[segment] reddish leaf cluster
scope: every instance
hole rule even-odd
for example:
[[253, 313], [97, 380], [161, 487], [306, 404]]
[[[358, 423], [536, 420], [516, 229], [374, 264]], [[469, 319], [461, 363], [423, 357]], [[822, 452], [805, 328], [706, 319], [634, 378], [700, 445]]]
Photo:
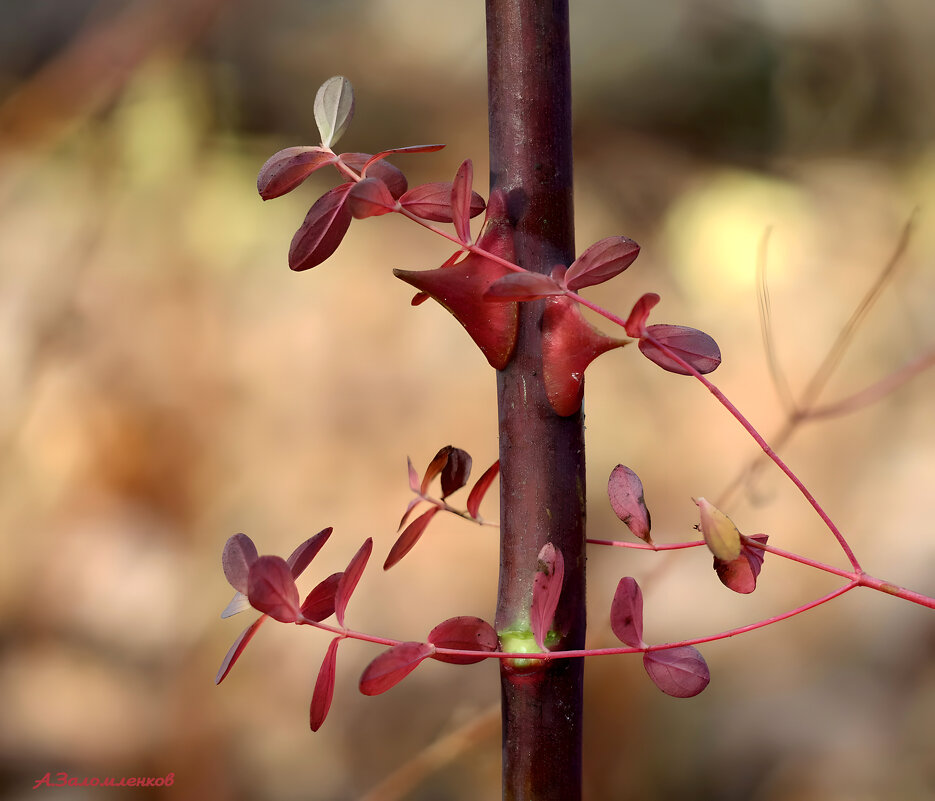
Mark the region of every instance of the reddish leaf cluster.
[[[482, 500], [499, 471], [499, 462], [494, 462], [475, 483], [469, 494], [466, 513], [459, 513], [447, 504], [445, 499], [465, 486], [469, 479], [473, 460], [466, 451], [449, 445], [439, 450], [426, 469], [420, 481], [410, 459], [408, 461], [409, 484], [416, 497], [409, 502], [398, 527], [403, 530], [392, 547], [384, 565], [385, 570], [396, 564], [412, 549], [436, 514], [443, 510], [457, 513], [477, 522], [482, 522], [479, 516], [479, 508]], [[430, 486], [435, 477], [440, 477], [442, 496], [438, 499], [428, 496]], [[415, 508], [424, 501], [431, 505], [410, 523], [406, 524]]]

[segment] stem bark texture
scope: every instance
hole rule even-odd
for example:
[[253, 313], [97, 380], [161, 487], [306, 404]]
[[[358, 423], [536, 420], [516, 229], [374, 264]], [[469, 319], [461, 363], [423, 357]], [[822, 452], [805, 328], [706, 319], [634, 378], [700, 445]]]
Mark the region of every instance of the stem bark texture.
[[[498, 373], [499, 442], [501, 481], [501, 570], [496, 621], [498, 632], [528, 630], [532, 589], [540, 548], [549, 541], [562, 552], [565, 563], [564, 587], [554, 625], [561, 638], [553, 650], [583, 649], [585, 634], [585, 476], [583, 414], [559, 417], [547, 401], [542, 379], [541, 325], [544, 301], [520, 303], [519, 338], [511, 364]], [[567, 0], [487, 0], [488, 73], [491, 188], [506, 191], [513, 229], [517, 263], [527, 269], [547, 274], [555, 264], [569, 265], [574, 258], [569, 31]], [[581, 797], [583, 659], [537, 661], [525, 669], [503, 662], [501, 669], [503, 716], [503, 798], [507, 801], [578, 801]]]

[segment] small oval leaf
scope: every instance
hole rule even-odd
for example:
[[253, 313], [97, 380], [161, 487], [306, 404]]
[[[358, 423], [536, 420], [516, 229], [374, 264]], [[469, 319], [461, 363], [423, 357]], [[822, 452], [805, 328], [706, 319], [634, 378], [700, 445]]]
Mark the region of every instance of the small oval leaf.
[[305, 619], [315, 622], [321, 622], [335, 613], [335, 598], [340, 580], [344, 572], [335, 572], [320, 582], [311, 591], [303, 602], [301, 608], [301, 613]]
[[679, 698], [693, 697], [703, 691], [710, 681], [710, 675], [706, 662], [698, 650], [692, 646], [681, 646], [676, 648], [648, 651], [643, 654], [643, 663], [648, 675], [657, 687], [668, 695]]
[[348, 79], [342, 76], [334, 76], [323, 83], [316, 94], [313, 109], [315, 120], [321, 136], [321, 142], [323, 146], [330, 147], [337, 142], [346, 130], [352, 118], [354, 110], [354, 96], [352, 87]]
[[344, 616], [347, 604], [359, 581], [372, 551], [373, 542], [372, 538], [368, 538], [353, 557], [338, 581], [335, 598], [335, 614], [339, 625], [344, 627]]
[[260, 556], [250, 568], [248, 578], [248, 595], [251, 606], [281, 622], [292, 623], [298, 619], [300, 606], [297, 588], [288, 564], [280, 556]]
[[622, 236], [603, 239], [587, 248], [569, 267], [565, 275], [565, 283], [568, 288], [575, 291], [582, 288], [602, 283], [614, 277], [628, 268], [639, 255], [640, 247], [634, 240]]
[[394, 686], [409, 674], [425, 659], [434, 653], [435, 647], [429, 643], [415, 642], [403, 642], [392, 647], [380, 654], [368, 665], [360, 679], [360, 693], [371, 696], [382, 693]]
[[617, 465], [611, 473], [608, 483], [608, 493], [611, 505], [615, 513], [621, 521], [625, 523], [634, 535], [648, 543], [652, 542], [650, 537], [651, 521], [650, 514], [645, 504], [643, 487], [639, 478], [631, 469], [623, 465]]
[[702, 374], [710, 373], [719, 366], [721, 359], [719, 347], [713, 338], [699, 330], [683, 326], [661, 324], [649, 326], [639, 342], [639, 349], [649, 359], [667, 371], [683, 375], [691, 375], [690, 371], [661, 348], [664, 347]]
[[[497, 651], [498, 637], [492, 626], [480, 618], [469, 616], [459, 616], [447, 620], [434, 627], [427, 637], [428, 642], [439, 648], [458, 650], [473, 650], [485, 652]], [[432, 657], [439, 661], [454, 664], [473, 664], [484, 660], [484, 656], [477, 657], [440, 654], [436, 653]]]
[[374, 161], [375, 157], [366, 153], [344, 153], [340, 155], [340, 160], [347, 166], [368, 177], [378, 178], [385, 183], [393, 197], [397, 199], [406, 192], [408, 185], [407, 179], [401, 170], [385, 160], [378, 160]]
[[[452, 182], [436, 182], [417, 186], [409, 190], [399, 198], [400, 205], [413, 214], [422, 219], [450, 224], [453, 220], [451, 203], [452, 189]], [[476, 192], [472, 191], [469, 212], [472, 218], [483, 212], [485, 208], [485, 203], [482, 197]]]
[[322, 167], [335, 162], [336, 158], [334, 154], [319, 147], [306, 147], [301, 146], [287, 148], [278, 152], [265, 162], [258, 174], [257, 185], [258, 193], [264, 201], [282, 196], [296, 188], [314, 172]]
[[465, 451], [458, 448], [452, 448], [447, 460], [442, 469], [440, 477], [443, 500], [464, 486], [469, 479], [472, 466], [472, 457]]
[[246, 535], [241, 532], [230, 537], [225, 544], [222, 554], [222, 566], [224, 574], [233, 588], [239, 592], [246, 594], [247, 590], [247, 580], [250, 567], [258, 559], [258, 552], [252, 540]]
[[334, 638], [329, 645], [318, 674], [310, 706], [310, 727], [313, 732], [318, 731], [325, 719], [332, 703], [336, 672], [336, 657], [338, 645], [343, 638], [339, 636]]
[[289, 265], [292, 270], [300, 271], [309, 269], [323, 262], [334, 253], [349, 228], [352, 217], [346, 202], [348, 193], [354, 184], [346, 183], [334, 188], [318, 199], [309, 210], [304, 221], [293, 238], [289, 254]]
[[468, 245], [472, 242], [470, 227], [470, 210], [472, 194], [473, 174], [473, 165], [471, 160], [467, 159], [460, 166], [452, 186], [451, 198], [452, 220], [457, 235], [461, 242]]
[[737, 558], [741, 552], [741, 538], [740, 533], [730, 518], [701, 496], [694, 501], [700, 510], [701, 529], [706, 545], [715, 557], [723, 561], [729, 562]]
[[396, 207], [396, 202], [385, 183], [379, 178], [368, 177], [355, 184], [348, 194], [348, 207], [353, 217], [359, 219], [375, 216], [380, 216], [394, 211]]
[[620, 580], [611, 605], [610, 618], [612, 630], [616, 637], [628, 647], [639, 648], [645, 645], [642, 638], [643, 632], [643, 599], [640, 587], [633, 577], [625, 577]]
[[527, 272], [507, 274], [491, 284], [485, 292], [483, 298], [488, 301], [527, 301], [554, 295], [561, 295], [566, 292], [551, 277], [537, 273]]
[[543, 650], [548, 650], [545, 644], [550, 629], [553, 625], [555, 614], [561, 594], [564, 576], [564, 561], [560, 550], [551, 543], [545, 543], [538, 556], [537, 572], [534, 579], [530, 615], [532, 633], [539, 647]]

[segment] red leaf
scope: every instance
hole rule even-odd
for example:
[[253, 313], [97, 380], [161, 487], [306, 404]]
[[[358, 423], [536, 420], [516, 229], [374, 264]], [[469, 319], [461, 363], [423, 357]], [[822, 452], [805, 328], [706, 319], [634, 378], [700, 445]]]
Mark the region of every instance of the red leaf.
[[[485, 303], [482, 295], [492, 283], [510, 271], [504, 265], [474, 253], [470, 253], [459, 262], [428, 271], [414, 271], [394, 270], [395, 275], [434, 298], [458, 319], [495, 369], [502, 369], [511, 360], [516, 341], [519, 312], [515, 303]], [[506, 212], [506, 204], [502, 191], [491, 194], [486, 230], [477, 243], [478, 247], [507, 261], [513, 260], [513, 234]]]
[[420, 488], [417, 471], [416, 472], [410, 457], [407, 456], [407, 462], [409, 483], [410, 489], [414, 492], [418, 492]]
[[546, 299], [542, 325], [543, 376], [548, 400], [557, 414], [565, 417], [579, 411], [583, 395], [584, 369], [599, 355], [609, 350], [628, 344], [629, 340], [613, 339], [600, 333], [584, 319], [576, 303], [568, 297], [552, 297]]
[[412, 548], [424, 532], [428, 524], [441, 508], [434, 505], [409, 524], [394, 544], [382, 568], [386, 571], [400, 561]]
[[655, 293], [647, 293], [642, 295], [633, 307], [624, 325], [627, 335], [637, 338], [645, 337], [646, 331], [646, 324], [650, 311], [660, 302], [660, 296]]
[[472, 457], [465, 451], [458, 448], [451, 448], [448, 458], [441, 471], [441, 479], [442, 499], [446, 498], [464, 486], [469, 478], [472, 466]]
[[664, 345], [702, 374], [710, 373], [719, 366], [721, 359], [719, 348], [713, 338], [701, 331], [688, 327], [673, 325], [654, 325], [647, 328], [644, 337], [639, 340], [639, 348], [646, 357], [667, 371], [688, 376], [690, 372], [660, 349], [659, 345]]
[[406, 177], [398, 168], [384, 160], [373, 160], [377, 157], [364, 153], [342, 153], [339, 158], [343, 163], [362, 174], [366, 169], [366, 177], [378, 178], [386, 184], [393, 198], [398, 199], [406, 192], [408, 185]]
[[[457, 650], [473, 650], [485, 652], [497, 651], [498, 637], [492, 626], [480, 618], [468, 616], [452, 617], [434, 627], [428, 636], [428, 642], [439, 648], [447, 648]], [[445, 655], [436, 653], [432, 657], [439, 661], [454, 664], [472, 664], [482, 661], [485, 657]]]
[[[400, 204], [411, 213], [423, 219], [439, 222], [449, 223], [453, 221], [451, 201], [452, 193], [452, 182], [436, 182], [420, 185], [409, 190], [399, 198]], [[484, 211], [485, 205], [483, 198], [477, 193], [472, 191], [469, 211], [472, 218]]]
[[368, 177], [355, 184], [348, 194], [348, 207], [353, 217], [359, 219], [387, 214], [395, 210], [396, 202], [385, 183], [378, 178], [372, 178]]
[[313, 732], [318, 731], [325, 719], [331, 706], [335, 684], [337, 647], [343, 637], [339, 636], [334, 638], [329, 645], [318, 674], [310, 706], [310, 727]]
[[420, 493], [424, 496], [428, 491], [429, 487], [433, 479], [440, 473], [447, 463], [451, 453], [455, 449], [449, 445], [440, 449], [433, 458], [424, 473], [420, 487]]
[[320, 622], [331, 616], [335, 610], [335, 597], [343, 572], [337, 572], [322, 580], [308, 595], [302, 604], [301, 611], [303, 617], [314, 622]]
[[628, 268], [639, 254], [640, 248], [636, 242], [624, 236], [617, 236], [603, 239], [587, 248], [570, 266], [565, 275], [565, 284], [572, 291], [604, 282], [614, 277]]
[[561, 295], [565, 292], [551, 277], [537, 273], [527, 272], [508, 274], [494, 282], [484, 293], [484, 299], [488, 301], [526, 301], [554, 295]]
[[371, 696], [383, 693], [398, 683], [410, 673], [426, 658], [434, 653], [435, 647], [431, 644], [419, 642], [403, 642], [388, 649], [375, 658], [367, 667], [362, 674], [359, 687], [362, 694]]
[[644, 652], [643, 659], [644, 666], [649, 676], [659, 689], [672, 697], [687, 698], [699, 694], [710, 682], [710, 674], [704, 659], [698, 650], [691, 646], [681, 646], [676, 648], [657, 650]]
[[231, 585], [239, 592], [245, 594], [247, 590], [247, 578], [250, 567], [258, 557], [257, 549], [251, 539], [246, 534], [238, 533], [228, 539], [222, 553], [222, 567], [225, 575]]
[[405, 524], [413, 510], [424, 500], [422, 497], [415, 497], [409, 502], [397, 528], [400, 531]]
[[499, 460], [497, 460], [478, 480], [470, 492], [467, 502], [467, 510], [473, 519], [477, 519], [480, 505], [487, 491], [499, 472]]
[[373, 542], [372, 538], [368, 538], [352, 558], [347, 567], [339, 579], [335, 599], [335, 614], [339, 625], [344, 627], [344, 616], [347, 604], [358, 583], [372, 551]]
[[216, 685], [221, 683], [233, 666], [262, 623], [267, 619], [267, 615], [262, 615], [246, 628], [233, 643], [221, 664], [215, 680]]
[[334, 188], [318, 199], [309, 211], [303, 223], [293, 238], [289, 254], [289, 264], [291, 269], [298, 271], [309, 269], [323, 262], [334, 253], [348, 230], [351, 220], [351, 214], [346, 203], [347, 195], [354, 184], [346, 183]]
[[542, 650], [548, 650], [545, 641], [552, 626], [561, 593], [564, 575], [564, 561], [560, 550], [551, 543], [546, 543], [540, 551], [538, 558], [537, 572], [534, 580], [530, 613], [531, 626], [536, 642]]
[[327, 527], [298, 546], [286, 560], [291, 570], [294, 579], [298, 579], [327, 541], [333, 531], [333, 527]]
[[458, 170], [452, 186], [451, 197], [452, 219], [457, 236], [465, 244], [471, 244], [472, 240], [469, 221], [471, 216], [470, 212], [473, 178], [473, 165], [471, 160], [467, 159], [461, 165]]
[[651, 521], [650, 514], [644, 500], [643, 488], [639, 477], [629, 468], [619, 464], [611, 473], [608, 484], [608, 493], [611, 505], [618, 518], [627, 525], [633, 534], [648, 543], [652, 543], [650, 535]]
[[299, 186], [307, 177], [320, 168], [336, 161], [336, 157], [331, 153], [317, 146], [311, 147], [292, 147], [279, 151], [264, 163], [259, 172], [257, 183], [258, 192], [264, 201], [284, 195]]
[[717, 574], [722, 583], [730, 589], [741, 594], [749, 594], [755, 590], [757, 578], [761, 570], [765, 553], [762, 549], [749, 546], [745, 540], [749, 539], [765, 544], [768, 539], [767, 535], [760, 534], [742, 538], [743, 543], [740, 555], [733, 560], [725, 561], [714, 557], [714, 566]]
[[393, 154], [420, 153], [437, 152], [444, 148], [445, 144], [433, 144], [427, 145], [407, 146], [385, 150], [369, 157], [361, 169], [364, 174], [369, 170], [370, 166]]
[[280, 556], [260, 556], [250, 568], [248, 576], [248, 595], [251, 605], [256, 609], [281, 622], [292, 623], [298, 619], [300, 606], [298, 591], [289, 566]]
[[625, 577], [620, 580], [611, 605], [610, 616], [611, 627], [616, 637], [626, 645], [635, 648], [639, 648], [645, 645], [642, 639], [643, 629], [643, 600], [641, 590], [636, 580], [631, 577]]

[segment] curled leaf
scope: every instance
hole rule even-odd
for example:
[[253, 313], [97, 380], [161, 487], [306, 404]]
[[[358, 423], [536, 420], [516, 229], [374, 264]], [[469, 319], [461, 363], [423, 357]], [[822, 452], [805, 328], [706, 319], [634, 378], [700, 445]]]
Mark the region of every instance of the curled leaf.
[[252, 540], [246, 535], [241, 532], [230, 537], [225, 544], [222, 554], [222, 566], [225, 576], [233, 588], [241, 593], [246, 594], [247, 590], [247, 580], [250, 567], [258, 559], [258, 552]]
[[[496, 651], [498, 644], [498, 636], [492, 626], [480, 618], [468, 616], [452, 617], [434, 627], [427, 637], [428, 642], [439, 648], [488, 652]], [[448, 655], [435, 653], [432, 657], [439, 661], [454, 664], [472, 664], [482, 661], [484, 657]]]
[[289, 264], [291, 269], [298, 271], [309, 269], [323, 262], [334, 253], [348, 230], [352, 218], [346, 202], [352, 183], [345, 183], [328, 191], [314, 203], [292, 241], [289, 254]]
[[530, 272], [509, 273], [492, 283], [484, 294], [484, 299], [488, 301], [526, 301], [554, 295], [564, 294], [564, 290], [550, 277], [542, 274]]
[[383, 215], [394, 211], [396, 207], [396, 202], [385, 183], [379, 178], [368, 177], [363, 179], [355, 184], [348, 193], [348, 207], [352, 216], [357, 219]]
[[628, 335], [635, 338], [642, 338], [646, 333], [646, 325], [650, 311], [660, 302], [660, 296], [655, 293], [646, 293], [640, 297], [631, 310], [630, 314], [625, 322], [624, 327]]
[[531, 629], [537, 645], [543, 650], [547, 650], [545, 643], [550, 629], [553, 625], [555, 614], [561, 594], [564, 576], [564, 561], [560, 550], [551, 543], [545, 543], [538, 556], [537, 572], [534, 579], [530, 612]]
[[[436, 182], [419, 185], [409, 190], [399, 198], [400, 205], [413, 214], [423, 219], [439, 222], [449, 223], [453, 222], [452, 205], [452, 182]], [[472, 191], [469, 209], [469, 213], [472, 218], [484, 211], [485, 205], [483, 198], [477, 193]]]
[[409, 524], [393, 545], [382, 569], [387, 570], [396, 564], [407, 554], [421, 537], [430, 521], [441, 508], [434, 505]]
[[415, 642], [402, 642], [388, 649], [375, 658], [367, 667], [361, 677], [359, 687], [362, 694], [371, 696], [383, 693], [398, 683], [410, 673], [425, 659], [434, 653], [435, 647], [429, 643]]
[[741, 554], [741, 536], [736, 526], [727, 516], [704, 498], [700, 497], [694, 501], [699, 508], [701, 522], [700, 526], [706, 545], [716, 558], [728, 562], [733, 561]]
[[470, 492], [467, 502], [467, 509], [472, 518], [477, 519], [478, 517], [480, 504], [493, 481], [497, 476], [499, 472], [499, 460], [497, 460], [478, 480]]
[[472, 465], [472, 457], [465, 451], [458, 448], [451, 448], [448, 458], [441, 471], [441, 479], [442, 499], [446, 498], [464, 486], [467, 482], [470, 476]]
[[286, 560], [294, 579], [298, 579], [321, 549], [334, 531], [332, 527], [327, 527], [298, 546]]
[[689, 327], [673, 325], [653, 325], [648, 327], [639, 342], [639, 349], [649, 359], [667, 371], [684, 375], [692, 373], [665, 351], [663, 347], [671, 352], [702, 374], [710, 373], [719, 366], [721, 359], [720, 349], [714, 339], [705, 333]]
[[263, 200], [267, 200], [279, 197], [293, 190], [308, 178], [315, 171], [336, 161], [335, 155], [319, 147], [300, 146], [287, 148], [278, 152], [265, 162], [258, 173], [257, 186], [258, 192]]
[[455, 449], [453, 446], [449, 445], [440, 449], [433, 458], [426, 469], [420, 487], [420, 493], [423, 495], [427, 494], [430, 485], [434, 478], [439, 475], [447, 464], [451, 454]]
[[335, 614], [339, 625], [344, 627], [344, 616], [347, 604], [359, 581], [372, 551], [373, 542], [372, 538], [368, 538], [352, 558], [347, 567], [338, 580], [335, 597]]
[[281, 622], [292, 623], [298, 619], [300, 607], [298, 591], [290, 569], [285, 560], [278, 556], [260, 556], [250, 568], [248, 576], [248, 595], [251, 606]]
[[640, 253], [640, 246], [633, 240], [623, 236], [605, 238], [587, 248], [569, 267], [565, 275], [565, 283], [568, 288], [575, 291], [585, 287], [594, 285], [607, 281], [627, 269]]
[[652, 543], [650, 535], [651, 520], [649, 511], [645, 504], [643, 488], [639, 477], [629, 468], [623, 465], [618, 465], [613, 469], [608, 482], [608, 494], [613, 510], [620, 520], [625, 523], [634, 535], [648, 543]]
[[610, 619], [612, 630], [616, 637], [626, 645], [635, 648], [639, 648], [645, 645], [642, 638], [643, 630], [643, 599], [640, 587], [633, 577], [625, 577], [620, 580], [612, 602], [610, 613]]
[[326, 578], [313, 588], [302, 603], [301, 610], [303, 617], [314, 622], [321, 622], [335, 613], [335, 597], [343, 572], [336, 572]]
[[215, 683], [220, 684], [227, 675], [235, 663], [262, 623], [267, 619], [267, 615], [262, 615], [241, 632], [230, 648], [223, 661], [216, 676]]
[[746, 540], [754, 540], [763, 544], [767, 543], [768, 535], [760, 534], [742, 538], [741, 552], [734, 560], [726, 561], [714, 557], [714, 568], [721, 582], [730, 589], [741, 594], [751, 593], [755, 590], [757, 578], [762, 567], [765, 553], [762, 549], [750, 546]]
[[329, 147], [336, 143], [346, 130], [352, 118], [354, 110], [354, 98], [352, 86], [348, 79], [342, 76], [334, 76], [323, 83], [316, 94], [313, 107], [314, 117], [321, 136], [322, 146]]
[[310, 727], [313, 732], [318, 731], [325, 719], [332, 703], [336, 672], [336, 657], [338, 644], [344, 637], [338, 636], [331, 640], [319, 671], [310, 705]]
[[668, 649], [655, 650], [644, 652], [643, 659], [644, 668], [651, 679], [658, 688], [668, 695], [679, 698], [693, 697], [703, 691], [710, 681], [710, 675], [706, 662], [698, 650], [692, 646], [681, 646]]
[[583, 396], [584, 371], [593, 360], [606, 351], [629, 344], [629, 340], [615, 339], [603, 335], [584, 319], [576, 303], [569, 297], [549, 297], [546, 301], [542, 324], [543, 376], [547, 397], [552, 407], [558, 415], [569, 416], [579, 410]]

